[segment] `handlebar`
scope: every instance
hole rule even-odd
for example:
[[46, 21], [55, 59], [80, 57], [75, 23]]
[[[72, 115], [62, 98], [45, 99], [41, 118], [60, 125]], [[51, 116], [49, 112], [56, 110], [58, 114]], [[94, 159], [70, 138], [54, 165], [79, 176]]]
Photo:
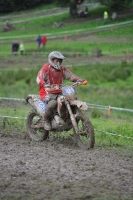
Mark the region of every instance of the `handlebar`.
[[[50, 88], [49, 87], [44, 89], [48, 92], [51, 92], [58, 91], [56, 92], [61, 91], [62, 87], [65, 87], [62, 85], [54, 85], [56, 86], [52, 85], [54, 86]], [[84, 82], [78, 82], [78, 81], [72, 84], [72, 87], [76, 87], [82, 85], [86, 85], [88, 83], [87, 80], [82, 81]]]

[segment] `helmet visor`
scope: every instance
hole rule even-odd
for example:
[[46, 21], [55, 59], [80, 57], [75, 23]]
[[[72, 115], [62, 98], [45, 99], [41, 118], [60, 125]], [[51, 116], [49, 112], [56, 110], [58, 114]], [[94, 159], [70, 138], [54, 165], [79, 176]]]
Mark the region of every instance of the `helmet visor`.
[[62, 59], [54, 58], [53, 61], [55, 64], [60, 63], [58, 64], [62, 64]]

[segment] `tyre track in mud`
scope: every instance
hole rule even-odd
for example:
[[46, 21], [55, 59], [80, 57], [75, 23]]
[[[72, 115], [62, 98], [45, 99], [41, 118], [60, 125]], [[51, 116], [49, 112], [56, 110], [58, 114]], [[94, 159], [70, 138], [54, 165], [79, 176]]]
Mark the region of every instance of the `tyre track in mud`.
[[96, 145], [94, 149], [87, 151], [79, 149], [74, 143], [71, 138], [63, 139], [50, 138], [49, 140], [42, 142], [32, 142], [25, 138], [25, 134], [23, 133], [11, 132], [13, 131], [7, 132], [1, 131], [0, 134], [0, 176], [0, 199], [4, 200], [11, 199], [36, 199], [41, 200], [48, 199], [68, 199], [102, 199], [100, 200], [109, 199], [126, 199], [131, 200], [133, 197], [133, 164], [132, 160], [133, 156], [132, 152], [119, 152], [114, 149], [116, 148], [110, 150]]

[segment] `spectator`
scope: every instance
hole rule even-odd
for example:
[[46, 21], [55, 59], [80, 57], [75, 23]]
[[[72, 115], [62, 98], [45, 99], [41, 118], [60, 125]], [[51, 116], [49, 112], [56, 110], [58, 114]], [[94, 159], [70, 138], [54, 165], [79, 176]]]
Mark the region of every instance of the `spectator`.
[[12, 53], [15, 55], [17, 55], [19, 48], [19, 43], [17, 41], [13, 43], [12, 46]]
[[43, 47], [44, 48], [47, 42], [47, 40], [46, 36], [43, 36], [41, 40], [41, 43]]
[[7, 19], [5, 26], [3, 30], [4, 32], [9, 31], [13, 29], [13, 27], [11, 23], [10, 24], [8, 20]]
[[88, 15], [88, 7], [85, 7], [85, 9], [84, 14], [86, 18]]
[[105, 10], [103, 15], [104, 21], [105, 24], [108, 20], [108, 12], [106, 11]]
[[39, 34], [36, 40], [38, 44], [38, 47], [40, 47], [41, 43], [41, 39], [42, 39], [40, 35]]
[[80, 17], [87, 17], [88, 15], [88, 8], [83, 6], [82, 7], [81, 6], [79, 10], [78, 8], [77, 16]]
[[116, 12], [113, 12], [112, 15], [112, 20], [116, 20], [118, 17]]
[[20, 52], [22, 56], [24, 53], [24, 45], [22, 41], [20, 43]]

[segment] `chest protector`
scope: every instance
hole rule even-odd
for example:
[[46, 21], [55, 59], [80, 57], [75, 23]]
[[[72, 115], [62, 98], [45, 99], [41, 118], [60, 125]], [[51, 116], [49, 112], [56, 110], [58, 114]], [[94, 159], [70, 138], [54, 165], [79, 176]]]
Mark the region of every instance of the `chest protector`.
[[[63, 81], [63, 70], [61, 67], [60, 70], [57, 70], [50, 66], [49, 67], [49, 76], [50, 86], [54, 86], [53, 87], [57, 85], [60, 86], [62, 85]], [[61, 92], [60, 88], [59, 90], [52, 92], [50, 93], [56, 94]]]

